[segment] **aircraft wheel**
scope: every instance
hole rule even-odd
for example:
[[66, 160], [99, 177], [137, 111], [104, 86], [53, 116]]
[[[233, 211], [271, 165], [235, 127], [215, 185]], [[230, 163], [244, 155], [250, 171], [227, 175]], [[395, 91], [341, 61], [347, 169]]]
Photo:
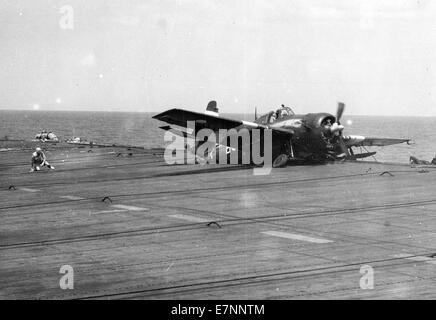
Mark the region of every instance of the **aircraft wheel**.
[[288, 162], [289, 158], [286, 154], [281, 154], [275, 158], [273, 162], [273, 168], [277, 168], [286, 166], [287, 162]]

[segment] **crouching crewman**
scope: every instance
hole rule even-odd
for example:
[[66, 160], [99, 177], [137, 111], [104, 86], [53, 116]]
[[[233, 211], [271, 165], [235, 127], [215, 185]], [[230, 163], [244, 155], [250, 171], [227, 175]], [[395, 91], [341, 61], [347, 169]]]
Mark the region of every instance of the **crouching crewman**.
[[41, 148], [37, 147], [35, 152], [32, 154], [31, 163], [31, 167], [30, 172], [37, 171], [41, 170], [40, 169], [40, 167], [46, 166], [51, 169], [55, 169], [54, 167], [49, 164], [46, 160], [46, 157]]

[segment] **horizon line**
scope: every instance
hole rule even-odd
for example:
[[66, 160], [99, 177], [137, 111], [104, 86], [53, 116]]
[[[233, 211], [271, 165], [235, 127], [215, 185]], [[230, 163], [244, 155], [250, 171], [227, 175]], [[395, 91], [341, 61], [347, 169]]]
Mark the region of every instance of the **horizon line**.
[[[165, 111], [137, 111], [131, 110], [127, 111], [121, 110], [75, 110], [51, 109], [41, 109], [37, 110], [29, 108], [27, 109], [4, 109], [0, 108], [0, 112], [3, 111], [28, 111], [37, 113], [38, 112], [90, 112], [123, 113], [160, 113]], [[347, 116], [355, 116], [386, 117], [436, 117], [436, 115], [408, 115], [406, 114], [402, 115], [380, 114], [347, 114]], [[221, 112], [221, 114], [254, 114], [254, 112]], [[308, 114], [306, 113], [295, 113], [298, 114]], [[319, 111], [319, 113], [323, 113], [325, 111]], [[196, 112], [202, 113], [199, 111], [193, 111]], [[314, 113], [313, 111], [308, 113]]]

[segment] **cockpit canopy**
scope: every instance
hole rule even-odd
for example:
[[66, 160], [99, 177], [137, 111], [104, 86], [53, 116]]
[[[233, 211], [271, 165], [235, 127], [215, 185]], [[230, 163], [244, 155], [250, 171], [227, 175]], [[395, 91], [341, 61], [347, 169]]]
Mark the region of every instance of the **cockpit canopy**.
[[286, 117], [295, 114], [291, 108], [286, 106], [282, 105], [283, 106], [275, 111], [270, 111], [269, 113], [262, 116], [257, 121], [263, 124], [269, 124], [273, 123], [278, 120]]

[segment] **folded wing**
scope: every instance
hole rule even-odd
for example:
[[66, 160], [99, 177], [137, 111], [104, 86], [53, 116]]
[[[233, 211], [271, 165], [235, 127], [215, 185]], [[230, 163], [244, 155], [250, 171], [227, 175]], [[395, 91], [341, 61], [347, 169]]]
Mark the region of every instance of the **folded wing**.
[[[188, 136], [195, 137], [198, 131], [204, 128], [210, 129], [216, 132], [220, 129], [235, 129], [237, 130], [245, 128], [252, 132], [252, 129], [271, 130], [272, 136], [272, 156], [274, 160], [277, 155], [282, 153], [282, 146], [290, 141], [294, 133], [291, 129], [275, 128], [271, 128], [265, 125], [253, 122], [231, 119], [219, 116], [217, 111], [201, 113], [180, 109], [174, 108], [154, 116], [152, 118], [177, 126], [182, 127], [182, 129], [169, 126], [161, 126], [160, 128], [186, 138]], [[195, 123], [195, 131], [194, 133], [188, 125], [188, 121], [191, 121]], [[251, 144], [258, 143], [263, 146], [263, 142], [255, 141], [253, 134], [251, 137]], [[217, 146], [226, 146], [226, 142], [218, 142]], [[238, 143], [237, 149], [241, 150], [243, 146]], [[212, 111], [208, 109], [207, 111]]]
[[195, 122], [195, 125], [200, 127], [209, 128], [213, 130], [224, 129], [229, 129], [237, 127], [242, 125], [243, 121], [224, 118], [208, 114], [201, 113], [180, 109], [175, 108], [166, 111], [157, 115], [153, 116], [154, 119], [160, 120], [169, 124], [177, 125], [183, 127], [187, 127], [188, 120]]
[[[240, 120], [231, 119], [213, 115], [174, 108], [154, 116], [153, 118], [164, 122], [186, 128], [188, 125], [188, 121], [195, 122], [196, 129], [204, 128], [208, 128], [215, 131], [221, 129], [231, 129], [233, 128], [238, 129], [243, 128], [252, 129], [256, 128], [261, 129], [269, 129], [273, 130], [273, 136], [277, 136], [290, 138], [294, 131], [280, 128], [271, 128], [267, 126], [253, 122]], [[160, 127], [163, 129], [170, 129], [167, 127]]]
[[366, 137], [362, 136], [352, 135], [348, 135], [350, 136], [344, 136], [344, 141], [347, 147], [373, 146], [385, 146], [397, 144], [404, 143], [404, 142], [409, 143], [410, 139], [387, 138]]

